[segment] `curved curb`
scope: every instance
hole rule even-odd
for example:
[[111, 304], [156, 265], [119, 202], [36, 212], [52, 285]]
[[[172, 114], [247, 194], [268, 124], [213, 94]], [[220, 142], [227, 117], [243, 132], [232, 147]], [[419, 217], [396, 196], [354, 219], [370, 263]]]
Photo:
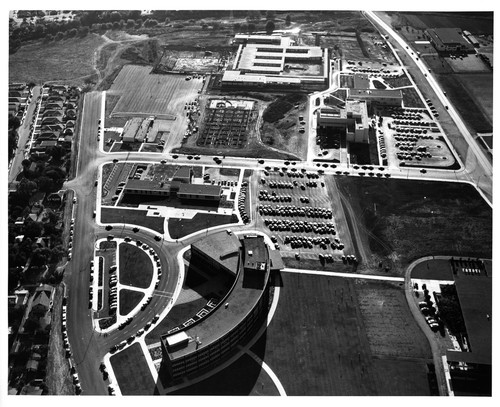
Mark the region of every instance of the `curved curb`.
[[280, 395], [286, 397], [287, 395], [281, 383], [276, 375], [268, 365], [253, 352], [249, 349], [246, 353], [258, 364], [262, 367], [262, 368], [269, 376], [273, 382], [277, 389]]
[[426, 261], [436, 259], [448, 259], [452, 256], [427, 256], [416, 260], [407, 267], [404, 277], [405, 281], [405, 295], [408, 305], [416, 323], [418, 324], [429, 343], [433, 357], [433, 359], [440, 396], [448, 396], [448, 387], [445, 376], [442, 355], [441, 355], [437, 344], [434, 338], [431, 334], [426, 323], [413, 298], [413, 291], [411, 283], [411, 273], [417, 265]]

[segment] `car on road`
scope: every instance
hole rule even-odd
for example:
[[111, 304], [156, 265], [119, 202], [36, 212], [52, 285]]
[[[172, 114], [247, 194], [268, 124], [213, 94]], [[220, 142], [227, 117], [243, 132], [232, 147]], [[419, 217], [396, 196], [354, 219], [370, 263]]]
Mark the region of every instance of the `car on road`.
[[176, 154], [172, 155], [173, 160], [174, 159], [177, 159], [178, 157], [178, 155], [174, 155]]
[[75, 196], [73, 199], [73, 203], [76, 203], [77, 202], [77, 198]]
[[158, 320], [160, 316], [159, 314], [156, 314], [153, 318], [151, 322], [154, 323], [156, 323]]

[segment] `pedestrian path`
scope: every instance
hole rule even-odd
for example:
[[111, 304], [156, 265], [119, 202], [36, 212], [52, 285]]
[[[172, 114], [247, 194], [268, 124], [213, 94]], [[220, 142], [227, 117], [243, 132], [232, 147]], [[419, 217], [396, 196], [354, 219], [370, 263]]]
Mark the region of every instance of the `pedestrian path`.
[[404, 277], [383, 276], [379, 275], [367, 275], [351, 273], [345, 273], [329, 271], [322, 271], [303, 269], [299, 269], [285, 268], [281, 270], [282, 272], [302, 274], [318, 275], [334, 277], [341, 277], [361, 279], [381, 280], [386, 281], [391, 281], [404, 282]]

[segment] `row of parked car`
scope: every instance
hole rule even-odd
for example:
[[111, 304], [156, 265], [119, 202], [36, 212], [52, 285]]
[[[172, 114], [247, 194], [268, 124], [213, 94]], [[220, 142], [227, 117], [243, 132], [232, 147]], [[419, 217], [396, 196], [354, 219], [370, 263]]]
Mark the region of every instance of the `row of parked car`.
[[245, 209], [245, 203], [248, 185], [249, 184], [245, 181], [241, 184], [240, 193], [238, 199], [238, 209], [241, 217], [244, 223], [249, 223], [250, 219]]
[[301, 207], [294, 205], [275, 205], [277, 206], [263, 204], [265, 205], [258, 205], [257, 209], [260, 215], [272, 216], [276, 216], [291, 217], [289, 216], [304, 217], [314, 218], [333, 219], [333, 213], [331, 209], [325, 208], [302, 206]]

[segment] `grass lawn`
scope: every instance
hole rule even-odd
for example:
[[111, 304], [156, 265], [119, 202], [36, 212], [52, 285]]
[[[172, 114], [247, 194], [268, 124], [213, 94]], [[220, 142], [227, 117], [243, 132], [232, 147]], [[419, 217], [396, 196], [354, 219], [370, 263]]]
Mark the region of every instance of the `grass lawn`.
[[197, 213], [192, 219], [170, 218], [168, 222], [168, 228], [171, 238], [176, 239], [181, 238], [195, 232], [208, 228], [221, 225], [238, 222], [235, 215], [223, 215], [213, 214]]
[[417, 258], [427, 255], [440, 255], [463, 256], [491, 258], [492, 246], [492, 211], [472, 186], [466, 184], [423, 181], [412, 181], [392, 179], [381, 180], [375, 179], [346, 177], [337, 179], [340, 192], [350, 197], [354, 211], [362, 225], [362, 234], [369, 233], [370, 249], [383, 260], [391, 261], [397, 266], [404, 267]]
[[119, 246], [119, 278], [120, 284], [129, 285], [141, 288], [146, 288], [150, 285], [153, 274], [153, 266], [150, 257], [145, 252], [134, 245], [126, 243], [121, 243]]
[[407, 107], [426, 108], [423, 102], [417, 92], [414, 88], [403, 88], [405, 89], [401, 89], [403, 97], [403, 103], [405, 107]]
[[92, 66], [94, 51], [103, 41], [99, 35], [95, 34], [90, 34], [83, 38], [64, 39], [60, 41], [53, 41], [45, 44], [40, 41], [30, 43], [20, 48], [15, 54], [9, 55], [9, 82], [30, 82], [41, 83], [47, 81], [60, 81], [68, 84], [83, 85], [84, 78], [94, 74]]
[[156, 385], [154, 381], [139, 343], [136, 343], [115, 355], [111, 356], [110, 361], [121, 391], [122, 395], [151, 395], [155, 394]]
[[453, 274], [449, 260], [441, 260], [431, 260], [420, 263], [413, 269], [411, 276], [412, 278], [421, 279], [452, 280], [453, 280]]
[[268, 374], [263, 370], [259, 364], [248, 355], [245, 354], [232, 364], [217, 374], [207, 379], [195, 384], [172, 393], [174, 395], [182, 395], [186, 396], [197, 395], [226, 396], [279, 396], [279, 392]]
[[147, 211], [139, 210], [116, 208], [111, 208], [103, 207], [101, 210], [101, 223], [123, 223], [126, 219], [126, 223], [146, 227], [162, 234], [164, 233], [164, 217], [154, 216], [146, 216]]
[[[305, 395], [335, 396], [396, 395], [429, 395], [425, 365], [429, 346], [424, 335], [417, 336], [407, 351], [403, 353], [405, 340], [415, 333], [418, 328], [411, 317], [402, 325], [398, 322], [387, 335], [399, 340], [401, 344], [392, 339], [392, 344], [397, 343], [397, 353], [374, 355], [370, 341], [375, 333], [366, 327], [367, 320], [360, 307], [365, 291], [358, 288], [359, 280], [330, 277], [282, 273], [283, 284], [276, 313], [264, 336], [252, 348], [273, 370], [290, 396]], [[393, 317], [402, 322], [408, 317], [404, 309], [405, 303], [404, 294], [388, 296], [388, 320]], [[388, 293], [384, 291], [382, 297]]]
[[[453, 104], [463, 118], [466, 123], [472, 128], [474, 132], [492, 132], [492, 127], [491, 122], [481, 110], [475, 100], [475, 95], [470, 93], [468, 89], [460, 80], [460, 76], [456, 74], [452, 74], [450, 75], [438, 75], [438, 80], [440, 84], [447, 93], [448, 98], [453, 101]], [[488, 96], [487, 99], [492, 100]]]
[[119, 313], [123, 316], [127, 315], [130, 312], [137, 306], [144, 297], [144, 293], [137, 291], [130, 290], [124, 289], [120, 289], [120, 299], [119, 305], [120, 303]]

